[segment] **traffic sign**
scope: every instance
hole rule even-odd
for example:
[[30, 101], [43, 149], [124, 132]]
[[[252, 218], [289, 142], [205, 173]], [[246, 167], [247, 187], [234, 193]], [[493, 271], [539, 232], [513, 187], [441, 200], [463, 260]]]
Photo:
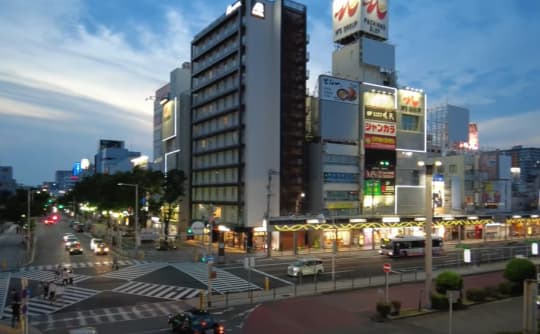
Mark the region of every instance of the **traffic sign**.
[[389, 263], [384, 263], [383, 266], [383, 270], [386, 274], [387, 273], [391, 272], [391, 264]]
[[211, 264], [214, 263], [214, 257], [212, 255], [208, 255], [206, 258], [207, 263]]

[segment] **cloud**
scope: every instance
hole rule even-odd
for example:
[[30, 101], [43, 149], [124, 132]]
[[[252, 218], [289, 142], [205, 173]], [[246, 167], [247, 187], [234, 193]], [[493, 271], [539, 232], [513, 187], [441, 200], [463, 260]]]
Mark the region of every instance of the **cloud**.
[[538, 120], [540, 120], [540, 109], [525, 113], [492, 119], [483, 121], [478, 124], [479, 128], [479, 135], [480, 147], [499, 148], [503, 149], [518, 145], [533, 147], [537, 147], [540, 142], [540, 133], [538, 130]]

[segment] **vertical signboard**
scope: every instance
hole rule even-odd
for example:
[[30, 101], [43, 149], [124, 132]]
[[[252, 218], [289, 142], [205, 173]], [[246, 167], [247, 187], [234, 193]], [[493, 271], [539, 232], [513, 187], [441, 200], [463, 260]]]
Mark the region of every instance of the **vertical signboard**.
[[165, 103], [162, 108], [162, 140], [164, 141], [176, 136], [176, 102], [177, 102], [176, 98], [174, 100], [170, 100]]

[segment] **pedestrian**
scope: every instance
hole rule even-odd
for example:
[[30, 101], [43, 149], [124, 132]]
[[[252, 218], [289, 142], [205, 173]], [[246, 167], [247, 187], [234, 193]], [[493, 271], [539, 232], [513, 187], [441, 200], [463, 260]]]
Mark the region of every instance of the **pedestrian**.
[[12, 288], [11, 291], [11, 301], [12, 305], [14, 303], [20, 304], [21, 299], [20, 296], [19, 292], [14, 288]]
[[68, 284], [72, 286], [73, 286], [74, 280], [74, 274], [72, 269], [71, 268], [68, 272], [68, 282], [69, 280]]
[[12, 319], [11, 324], [12, 328], [16, 328], [18, 326], [16, 326], [20, 321], [20, 303], [12, 303]]
[[69, 273], [67, 268], [64, 268], [63, 272], [62, 273], [62, 283], [63, 285], [67, 285], [69, 282]]
[[118, 260], [116, 255], [113, 255], [113, 264], [112, 266], [113, 270], [117, 270], [119, 269]]
[[54, 302], [56, 297], [56, 288], [57, 286], [55, 282], [54, 281], [49, 284], [49, 299], [51, 306]]
[[48, 298], [49, 294], [49, 284], [51, 283], [47, 282], [43, 282], [43, 299], [46, 300]]

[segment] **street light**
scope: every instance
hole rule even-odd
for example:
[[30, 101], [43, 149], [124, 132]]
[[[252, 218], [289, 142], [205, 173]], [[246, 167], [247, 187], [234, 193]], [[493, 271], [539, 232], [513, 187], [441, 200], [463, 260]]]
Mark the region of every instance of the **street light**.
[[424, 162], [426, 161], [418, 161], [418, 167], [425, 167], [425, 214], [426, 218], [424, 224], [424, 229], [426, 237], [425, 244], [425, 257], [424, 255], [425, 263], [425, 289], [424, 293], [426, 298], [426, 305], [429, 310], [431, 307], [431, 302], [430, 297], [433, 272], [432, 274], [432, 232], [433, 210], [432, 185], [433, 169], [442, 165], [441, 161]]
[[302, 192], [297, 196], [295, 206], [295, 213], [297, 216], [300, 212], [300, 204], [302, 200], [305, 196], [305, 194], [306, 193]]
[[135, 221], [134, 225], [135, 231], [135, 249], [137, 250], [140, 245], [140, 242], [138, 228], [138, 192], [139, 186], [138, 184], [122, 183], [121, 182], [116, 184], [119, 186], [123, 186], [134, 187], [135, 189]]

